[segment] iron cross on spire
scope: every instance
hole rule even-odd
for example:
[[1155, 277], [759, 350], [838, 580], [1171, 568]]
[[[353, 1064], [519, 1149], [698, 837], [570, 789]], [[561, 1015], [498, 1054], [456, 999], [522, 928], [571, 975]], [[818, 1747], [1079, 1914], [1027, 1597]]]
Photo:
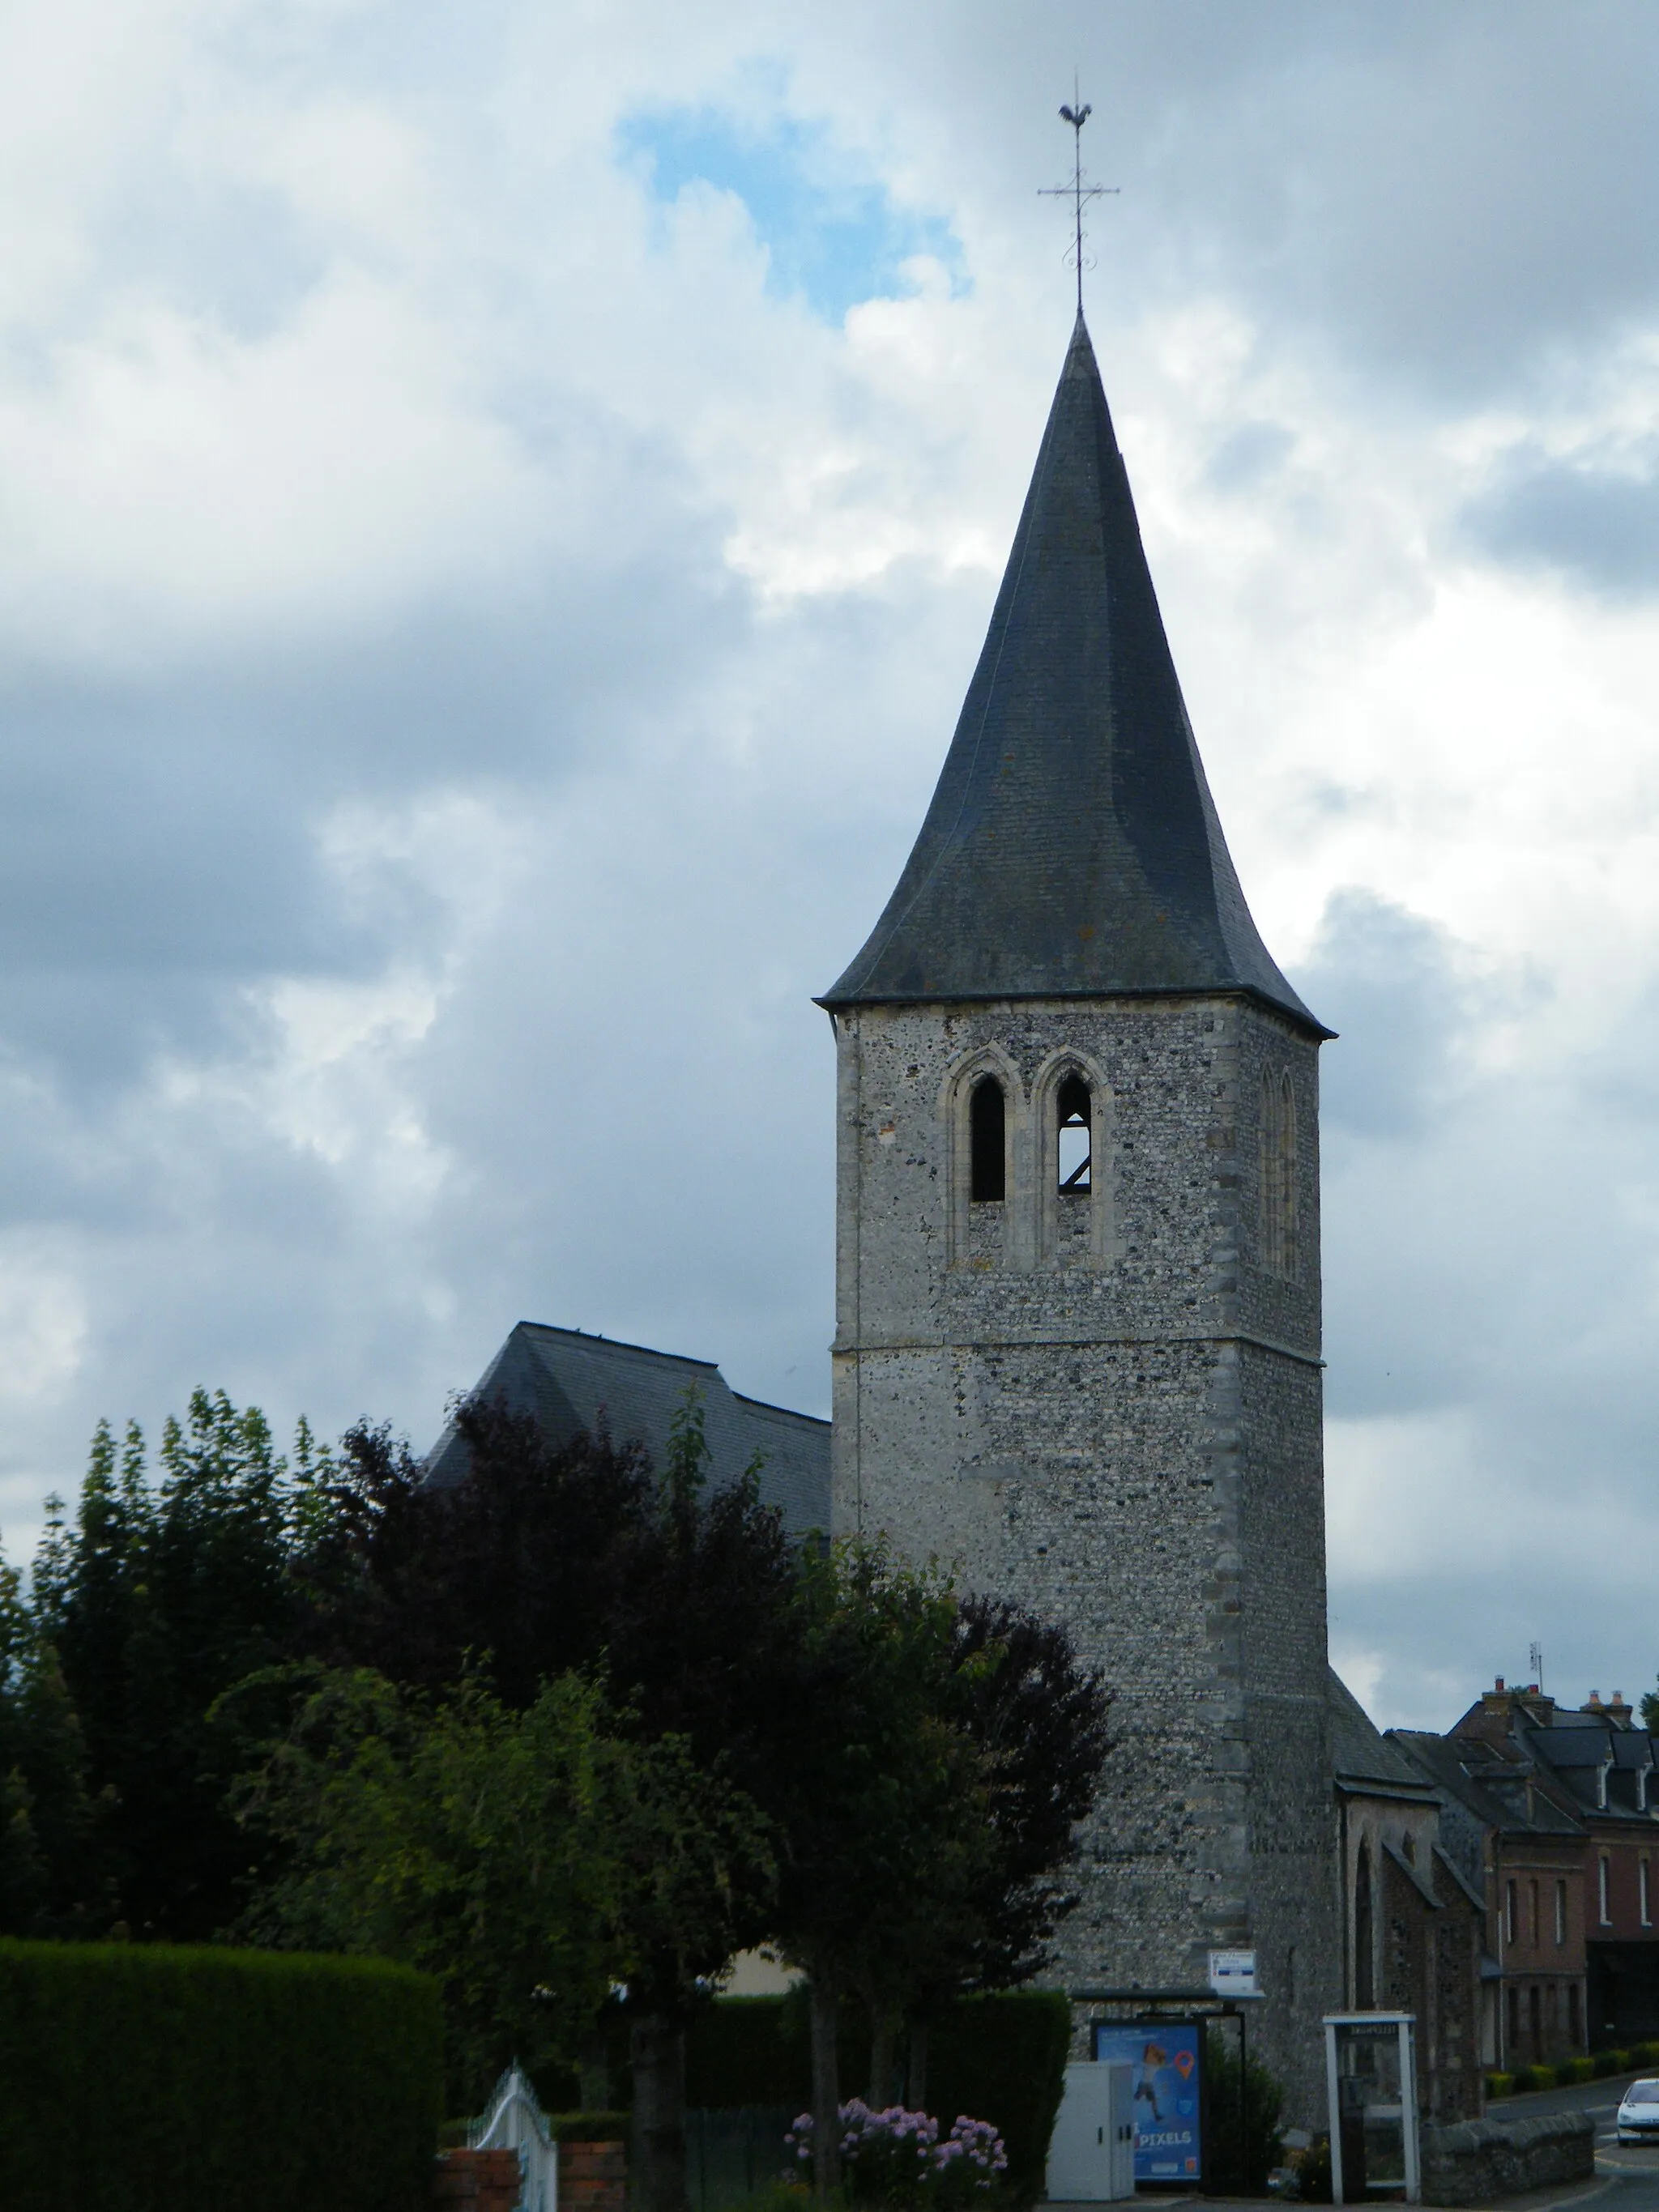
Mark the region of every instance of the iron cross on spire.
[[1074, 204], [1075, 240], [1072, 259], [1076, 270], [1078, 312], [1081, 313], [1083, 302], [1082, 279], [1085, 264], [1082, 210], [1085, 204], [1097, 197], [1116, 193], [1121, 188], [1086, 183], [1081, 161], [1081, 129], [1093, 110], [1089, 104], [1079, 102], [1075, 79], [1073, 104], [1061, 106], [1058, 114], [1074, 129], [1074, 176], [1072, 183], [1052, 188], [1039, 188], [1039, 197], [1072, 197]]

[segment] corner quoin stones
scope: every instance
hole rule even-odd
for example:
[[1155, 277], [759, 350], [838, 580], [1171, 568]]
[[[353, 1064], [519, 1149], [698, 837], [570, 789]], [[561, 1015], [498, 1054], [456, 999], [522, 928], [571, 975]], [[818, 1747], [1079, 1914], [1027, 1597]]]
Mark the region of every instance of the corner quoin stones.
[[[1079, 1907], [1065, 1924], [1053, 1980], [1060, 1986], [1200, 1990], [1211, 1948], [1255, 1948], [1265, 2002], [1252, 2012], [1250, 2045], [1285, 2080], [1290, 2115], [1312, 2117], [1323, 2084], [1318, 2021], [1341, 1990], [1327, 1710], [1317, 1151], [1317, 1024], [1273, 965], [1244, 907], [1188, 724], [1093, 355], [1079, 316], [984, 650], [918, 845], [869, 944], [829, 994], [838, 1049], [837, 1291], [833, 1447], [836, 1532], [878, 1534], [1063, 1624], [1112, 1690], [1114, 1751], [1080, 1849]], [[1003, 1197], [973, 1196], [971, 1099], [987, 1080], [1003, 1092]], [[1088, 1086], [1089, 1189], [1060, 1190], [1059, 1087], [1074, 1078]]]

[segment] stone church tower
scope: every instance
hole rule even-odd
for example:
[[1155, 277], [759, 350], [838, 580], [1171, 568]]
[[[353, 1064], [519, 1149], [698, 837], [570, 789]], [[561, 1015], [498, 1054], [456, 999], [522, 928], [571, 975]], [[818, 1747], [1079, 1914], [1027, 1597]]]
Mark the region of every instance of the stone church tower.
[[1254, 2009], [1250, 2045], [1285, 2077], [1294, 2117], [1314, 2109], [1322, 2067], [1316, 2021], [1340, 1993], [1327, 1706], [1316, 1051], [1326, 1031], [1283, 977], [1256, 933], [1228, 854], [1184, 708], [1089, 336], [1079, 314], [984, 648], [919, 839], [874, 933], [824, 1000], [838, 1043], [838, 1246], [833, 1509], [837, 1534], [886, 1532], [905, 1553], [958, 1565], [967, 1578], [1062, 1621], [1114, 1692], [1111, 1753], [1054, 1978], [1067, 1986], [1202, 1989], [1210, 1948], [1254, 1948], [1267, 2002]]

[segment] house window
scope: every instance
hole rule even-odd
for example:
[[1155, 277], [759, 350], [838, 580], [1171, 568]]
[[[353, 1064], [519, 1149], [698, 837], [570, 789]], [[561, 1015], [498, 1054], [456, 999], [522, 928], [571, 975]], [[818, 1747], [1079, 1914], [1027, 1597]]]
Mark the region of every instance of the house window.
[[1607, 1854], [1602, 1853], [1598, 1859], [1598, 1894], [1600, 1923], [1604, 1926], [1611, 1924], [1610, 1896], [1610, 1861]]
[[1564, 1879], [1557, 1879], [1554, 1887], [1554, 1941], [1558, 1947], [1565, 1946], [1566, 1939], [1567, 1908], [1567, 1884]]
[[1536, 1879], [1532, 1879], [1528, 1886], [1528, 1936], [1531, 1945], [1535, 1948], [1540, 1942], [1540, 1887]]
[[1638, 1887], [1640, 1922], [1644, 1927], [1651, 1925], [1650, 1879], [1650, 1862], [1647, 1854], [1643, 1854], [1638, 1863]]
[[1568, 1998], [1569, 2039], [1575, 2051], [1582, 2046], [1581, 2003], [1579, 1985], [1575, 1982], [1568, 1986]]
[[1516, 1881], [1511, 1877], [1505, 1884], [1505, 1925], [1504, 1933], [1506, 1942], [1513, 1946], [1518, 1938], [1518, 1892]]
[[1081, 1076], [1073, 1073], [1060, 1085], [1056, 1098], [1058, 1122], [1056, 1154], [1058, 1189], [1064, 1194], [1087, 1194], [1091, 1186], [1091, 1098], [1089, 1086]]
[[1296, 1122], [1294, 1091], [1288, 1070], [1264, 1070], [1261, 1091], [1260, 1181], [1260, 1243], [1261, 1264], [1267, 1272], [1293, 1279], [1297, 1267], [1296, 1177]]
[[975, 1201], [1000, 1203], [1006, 1195], [1006, 1107], [1002, 1085], [994, 1077], [986, 1076], [975, 1084], [970, 1100], [970, 1198]]

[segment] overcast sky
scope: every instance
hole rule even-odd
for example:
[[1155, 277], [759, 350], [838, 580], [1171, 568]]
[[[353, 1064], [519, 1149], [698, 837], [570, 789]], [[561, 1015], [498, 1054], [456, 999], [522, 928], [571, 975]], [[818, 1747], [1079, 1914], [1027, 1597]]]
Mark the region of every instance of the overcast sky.
[[982, 634], [1070, 328], [1064, 215], [1036, 191], [1067, 173], [1073, 66], [1095, 110], [1088, 309], [1191, 710], [1243, 884], [1267, 942], [1340, 1040], [1323, 1058], [1333, 1655], [1380, 1720], [1442, 1727], [1540, 1640], [1547, 1686], [1574, 1700], [1655, 1680], [1659, 1184], [1659, 17], [1647, 0], [1297, 0], [533, 4], [528, 0], [0, 0], [0, 1534], [27, 1558], [47, 1489], [73, 1490], [98, 1415], [157, 1425], [198, 1381], [333, 1432], [365, 1413], [427, 1441], [515, 1320], [528, 1316], [715, 1358], [738, 1389], [826, 1412], [831, 1309], [832, 1041], [811, 1000], [863, 941], [919, 825]]

